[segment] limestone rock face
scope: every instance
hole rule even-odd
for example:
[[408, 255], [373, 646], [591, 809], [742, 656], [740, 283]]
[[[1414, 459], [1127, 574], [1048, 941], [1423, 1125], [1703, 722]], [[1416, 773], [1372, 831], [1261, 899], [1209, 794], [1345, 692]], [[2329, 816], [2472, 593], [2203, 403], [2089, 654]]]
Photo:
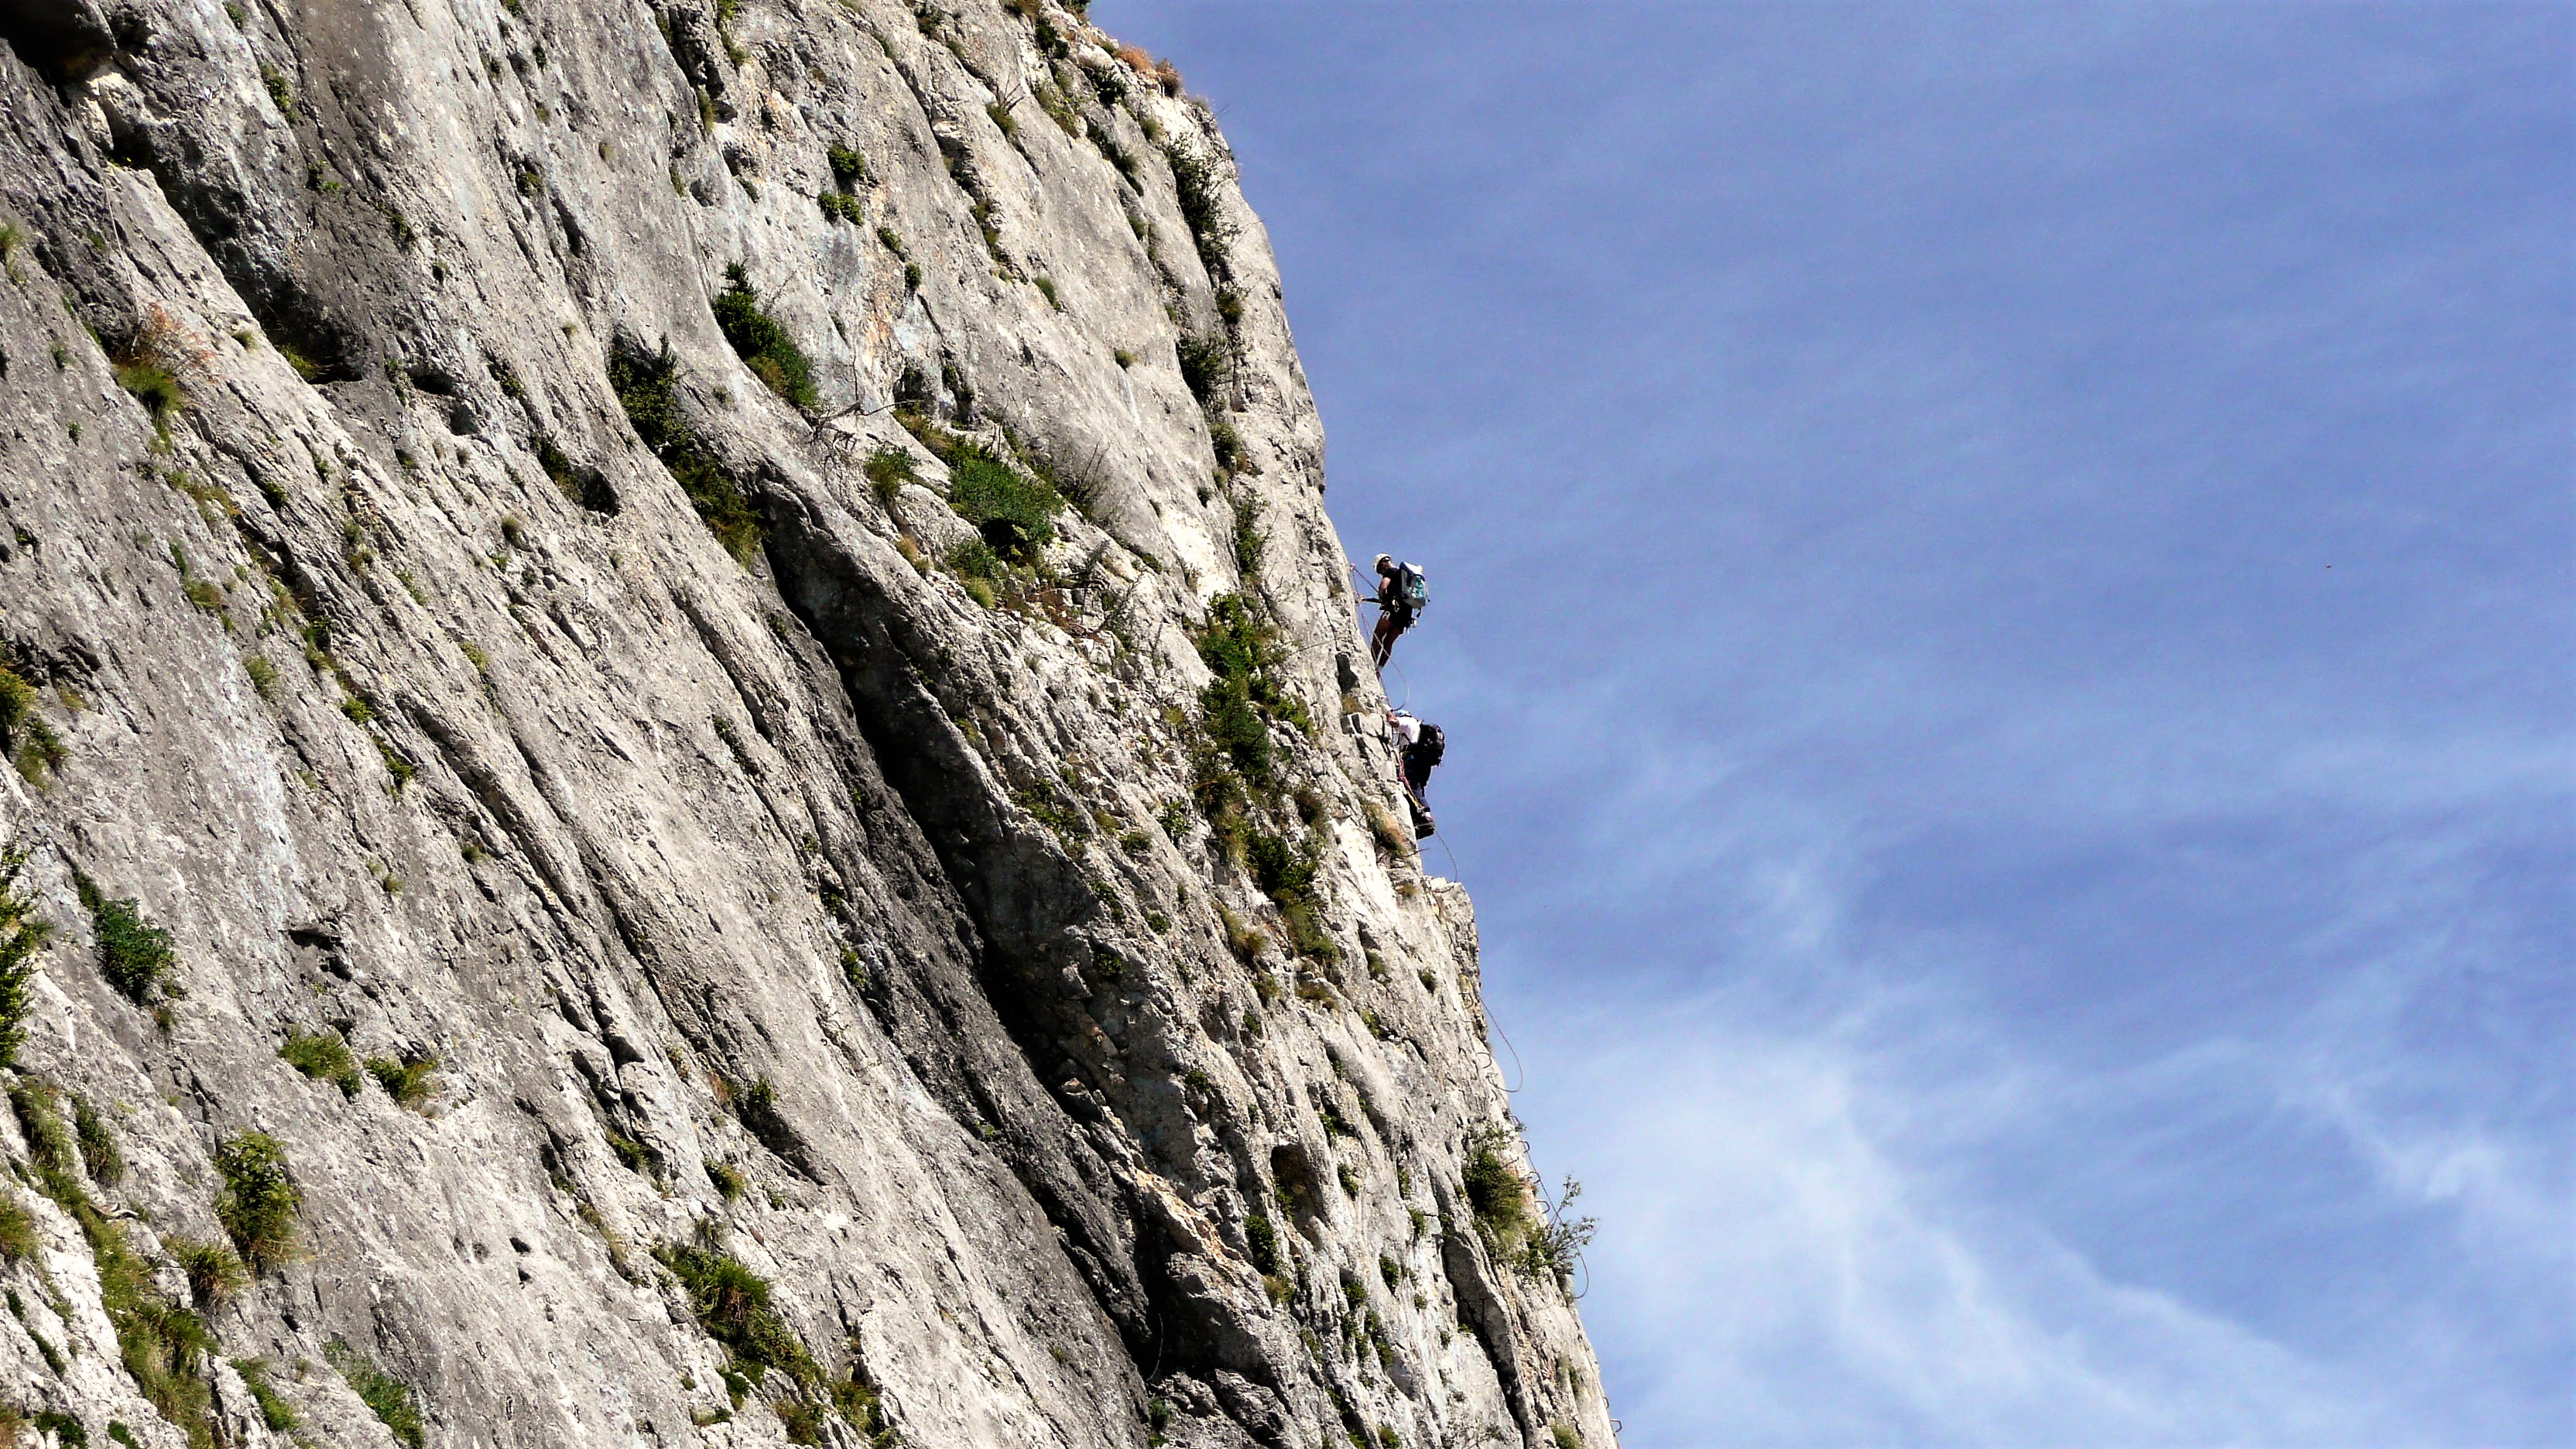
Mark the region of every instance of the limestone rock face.
[[1423, 871], [1404, 823], [1340, 543], [1323, 508], [1323, 447], [1264, 239], [1205, 106], [1059, 0], [670, 0], [11, 0], [0, 11], [0, 686], [0, 843], [20, 857], [0, 898], [0, 1014], [17, 1028], [0, 1197], [0, 1397], [38, 1443], [215, 1444], [1610, 1445], [1614, 1434], [1549, 1223], [1487, 1049], [1467, 896]]

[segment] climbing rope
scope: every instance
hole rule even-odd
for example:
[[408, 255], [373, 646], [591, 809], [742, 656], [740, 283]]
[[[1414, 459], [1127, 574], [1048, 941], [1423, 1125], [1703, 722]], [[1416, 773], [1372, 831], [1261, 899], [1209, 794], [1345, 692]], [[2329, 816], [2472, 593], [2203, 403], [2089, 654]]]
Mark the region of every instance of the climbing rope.
[[1447, 836], [1434, 836], [1442, 846], [1444, 853], [1451, 865], [1453, 873], [1451, 879], [1463, 881], [1464, 872], [1450, 847]]
[[1401, 667], [1394, 665], [1391, 659], [1388, 664], [1380, 673], [1382, 690], [1386, 673], [1392, 672], [1403, 682], [1405, 699], [1391, 703], [1391, 709], [1402, 710], [1409, 708], [1410, 680]]
[[[1513, 1085], [1508, 1079], [1505, 1084], [1506, 1095], [1517, 1094], [1526, 1083], [1526, 1071], [1508, 1034], [1490, 1012], [1484, 1012], [1488, 1029], [1500, 1039], [1505, 1050], [1509, 1054], [1515, 1073], [1520, 1077], [1521, 1085]], [[1451, 849], [1447, 835], [1435, 835], [1434, 839], [1440, 844], [1453, 870], [1452, 880], [1463, 880], [1465, 872]], [[1418, 865], [1420, 852], [1418, 839], [1416, 845], [1416, 856]]]
[[[1487, 1022], [1496, 1035], [1501, 1038], [1506, 1049], [1510, 1053], [1515, 1070], [1519, 1075], [1524, 1086], [1526, 1082], [1526, 1071], [1517, 1055], [1516, 1048], [1489, 1011], [1486, 1015]], [[1508, 1095], [1516, 1095], [1522, 1088], [1506, 1081], [1504, 1089]]]

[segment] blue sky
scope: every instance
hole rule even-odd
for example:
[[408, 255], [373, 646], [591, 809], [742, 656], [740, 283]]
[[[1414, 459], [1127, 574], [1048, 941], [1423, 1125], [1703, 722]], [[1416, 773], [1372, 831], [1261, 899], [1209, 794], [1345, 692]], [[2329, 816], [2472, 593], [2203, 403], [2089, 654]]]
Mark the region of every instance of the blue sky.
[[2576, 8], [2567, 4], [1325, 5], [1098, 0], [1093, 14], [1214, 98], [1284, 266], [1289, 310], [1329, 430], [1332, 506], [1349, 546], [1423, 560], [1436, 596], [1389, 686], [1449, 733], [1432, 858], [1475, 891], [1504, 1058], [1543, 1170], [1578, 1174], [1601, 1221], [1585, 1307], [1629, 1445], [2567, 1445], [2576, 1439], [2576, 302]]

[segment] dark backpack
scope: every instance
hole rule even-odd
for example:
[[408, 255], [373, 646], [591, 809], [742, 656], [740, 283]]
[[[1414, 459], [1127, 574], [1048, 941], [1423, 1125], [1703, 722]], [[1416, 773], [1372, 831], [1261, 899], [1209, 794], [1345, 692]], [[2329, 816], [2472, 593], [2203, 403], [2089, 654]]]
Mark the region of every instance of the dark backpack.
[[1445, 752], [1445, 739], [1439, 726], [1425, 722], [1415, 743], [1405, 751], [1409, 761], [1425, 774], [1440, 763]]
[[1409, 562], [1398, 563], [1395, 574], [1396, 598], [1408, 611], [1417, 613], [1428, 606], [1427, 578], [1418, 566]]

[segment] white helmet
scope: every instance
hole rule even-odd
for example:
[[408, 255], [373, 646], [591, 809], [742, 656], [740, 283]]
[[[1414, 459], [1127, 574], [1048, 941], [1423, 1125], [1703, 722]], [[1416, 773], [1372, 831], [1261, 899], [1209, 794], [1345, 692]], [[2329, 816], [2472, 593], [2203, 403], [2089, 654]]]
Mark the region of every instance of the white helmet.
[[1376, 556], [1373, 567], [1383, 573], [1392, 562], [1391, 554], [1382, 553]]

